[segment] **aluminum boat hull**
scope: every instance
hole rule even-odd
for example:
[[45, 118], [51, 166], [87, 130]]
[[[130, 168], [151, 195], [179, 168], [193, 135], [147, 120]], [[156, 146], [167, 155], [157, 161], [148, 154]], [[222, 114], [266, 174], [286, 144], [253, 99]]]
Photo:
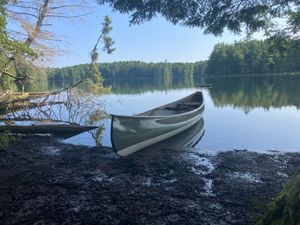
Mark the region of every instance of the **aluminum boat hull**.
[[111, 139], [114, 150], [121, 156], [127, 156], [135, 152], [172, 137], [186, 130], [194, 125], [202, 118], [204, 110], [204, 105], [202, 92], [195, 92], [195, 93], [177, 101], [163, 106], [158, 107], [137, 115], [133, 116], [112, 115], [111, 130]]

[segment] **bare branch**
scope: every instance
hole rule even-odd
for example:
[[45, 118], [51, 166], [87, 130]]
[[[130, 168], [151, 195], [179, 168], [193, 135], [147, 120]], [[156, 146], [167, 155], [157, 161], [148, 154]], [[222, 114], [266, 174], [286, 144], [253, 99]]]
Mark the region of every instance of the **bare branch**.
[[[82, 5], [76, 4], [78, 5], [68, 5], [54, 6], [49, 8], [55, 10], [55, 9], [70, 8], [81, 8], [84, 6]], [[92, 7], [87, 7], [87, 6], [84, 8], [90, 8]]]
[[30, 6], [26, 6], [22, 5], [9, 3], [10, 4], [6, 4], [9, 6], [23, 9], [27, 9], [38, 10], [38, 8]]
[[88, 13], [79, 15], [68, 16], [54, 15], [48, 15], [44, 17], [53, 18], [68, 18], [66, 19], [71, 18], [77, 18], [87, 16], [93, 14], [91, 13]]
[[6, 71], [2, 71], [3, 74], [15, 79], [19, 79], [19, 78]]
[[19, 31], [8, 29], [6, 30], [10, 33], [14, 33], [18, 35], [24, 36], [28, 36], [27, 35], [26, 33], [23, 33]]
[[39, 17], [35, 15], [30, 13], [23, 12], [19, 12], [7, 9], [6, 10], [6, 11], [13, 14], [24, 15], [25, 15], [33, 17], [37, 18]]
[[37, 35], [40, 31], [44, 19], [48, 10], [48, 7], [50, 0], [45, 0], [44, 3], [41, 8], [40, 11], [36, 25], [34, 30], [35, 32], [33, 34], [29, 35], [26, 41], [25, 42], [26, 45], [30, 46], [33, 42], [35, 39]]

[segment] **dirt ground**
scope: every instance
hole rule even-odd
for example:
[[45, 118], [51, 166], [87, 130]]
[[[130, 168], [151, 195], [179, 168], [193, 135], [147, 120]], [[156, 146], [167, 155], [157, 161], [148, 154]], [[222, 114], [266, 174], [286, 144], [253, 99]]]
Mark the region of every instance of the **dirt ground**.
[[83, 146], [76, 146], [60, 143], [53, 138], [45, 137], [28, 138], [24, 137], [14, 142], [14, 144], [4, 149], [0, 149], [0, 225], [30, 224], [39, 225], [43, 224], [52, 225], [64, 224], [68, 225], [87, 224], [188, 224], [214, 225], [237, 224], [243, 225], [255, 224], [256, 213], [262, 212], [259, 205], [273, 199], [280, 191], [289, 179], [300, 170], [300, 153], [294, 153], [282, 154], [274, 152], [263, 154], [246, 151], [230, 151], [213, 155], [203, 154], [199, 151], [181, 150], [160, 150], [142, 151], [130, 157], [124, 158], [119, 157], [109, 148], [90, 148]]

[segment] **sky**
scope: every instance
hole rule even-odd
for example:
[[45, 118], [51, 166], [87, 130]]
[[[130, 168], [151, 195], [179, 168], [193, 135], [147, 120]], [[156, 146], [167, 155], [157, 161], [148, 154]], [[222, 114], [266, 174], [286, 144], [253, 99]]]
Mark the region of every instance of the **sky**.
[[198, 28], [189, 28], [178, 25], [174, 25], [161, 17], [154, 18], [150, 22], [146, 22], [142, 24], [129, 26], [129, 15], [114, 12], [107, 6], [100, 6], [95, 3], [93, 9], [93, 13], [80, 20], [69, 22], [57, 20], [52, 29], [62, 37], [63, 41], [58, 45], [68, 51], [58, 55], [49, 63], [51, 67], [61, 67], [90, 62], [89, 53], [93, 47], [101, 29], [101, 24], [105, 16], [108, 15], [112, 18], [112, 24], [113, 30], [110, 37], [114, 38], [116, 51], [109, 55], [99, 50], [100, 61], [105, 62], [124, 61], [137, 60], [147, 62], [194, 62], [207, 59], [212, 51], [215, 44], [222, 42], [228, 43], [232, 43], [236, 40], [241, 40], [245, 35], [239, 36], [226, 32], [220, 37], [216, 37], [212, 35], [204, 35], [202, 29]]

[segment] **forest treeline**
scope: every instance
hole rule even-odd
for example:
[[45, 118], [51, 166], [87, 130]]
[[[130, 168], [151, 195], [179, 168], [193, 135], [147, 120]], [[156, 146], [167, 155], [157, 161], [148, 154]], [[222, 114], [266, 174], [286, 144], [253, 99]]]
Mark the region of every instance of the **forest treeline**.
[[[124, 61], [122, 62], [104, 63], [100, 63], [99, 66], [102, 75], [104, 79], [117, 78], [154, 78], [177, 77], [182, 77], [191, 78], [195, 76], [201, 76], [204, 70], [206, 63], [205, 61], [198, 62], [194, 63], [170, 63], [166, 62], [156, 63], [149, 63], [138, 61]], [[81, 65], [70, 66], [58, 69], [53, 69], [49, 74], [48, 78], [51, 80], [78, 80], [85, 74], [88, 69], [88, 64], [79, 64]]]
[[[115, 78], [161, 78], [170, 76], [175, 77], [198, 78], [203, 75], [210, 76], [235, 75], [266, 74], [283, 73], [300, 72], [300, 40], [293, 40], [285, 39], [280, 41], [271, 39], [265, 40], [254, 40], [237, 42], [233, 44], [216, 44], [208, 60], [194, 63], [170, 63], [166, 62], [154, 63], [147, 63], [139, 61], [131, 61], [107, 63], [103, 63], [99, 64], [102, 76], [106, 79]], [[76, 80], [81, 79], [88, 69], [88, 64], [80, 64], [82, 65], [71, 66], [62, 68], [54, 69], [49, 73], [49, 80]]]
[[279, 40], [271, 38], [263, 41], [261, 40], [256, 40], [237, 42], [233, 44], [216, 44], [208, 61], [205, 73], [209, 75], [218, 75], [241, 74], [260, 74], [300, 72], [300, 40], [282, 39]]

